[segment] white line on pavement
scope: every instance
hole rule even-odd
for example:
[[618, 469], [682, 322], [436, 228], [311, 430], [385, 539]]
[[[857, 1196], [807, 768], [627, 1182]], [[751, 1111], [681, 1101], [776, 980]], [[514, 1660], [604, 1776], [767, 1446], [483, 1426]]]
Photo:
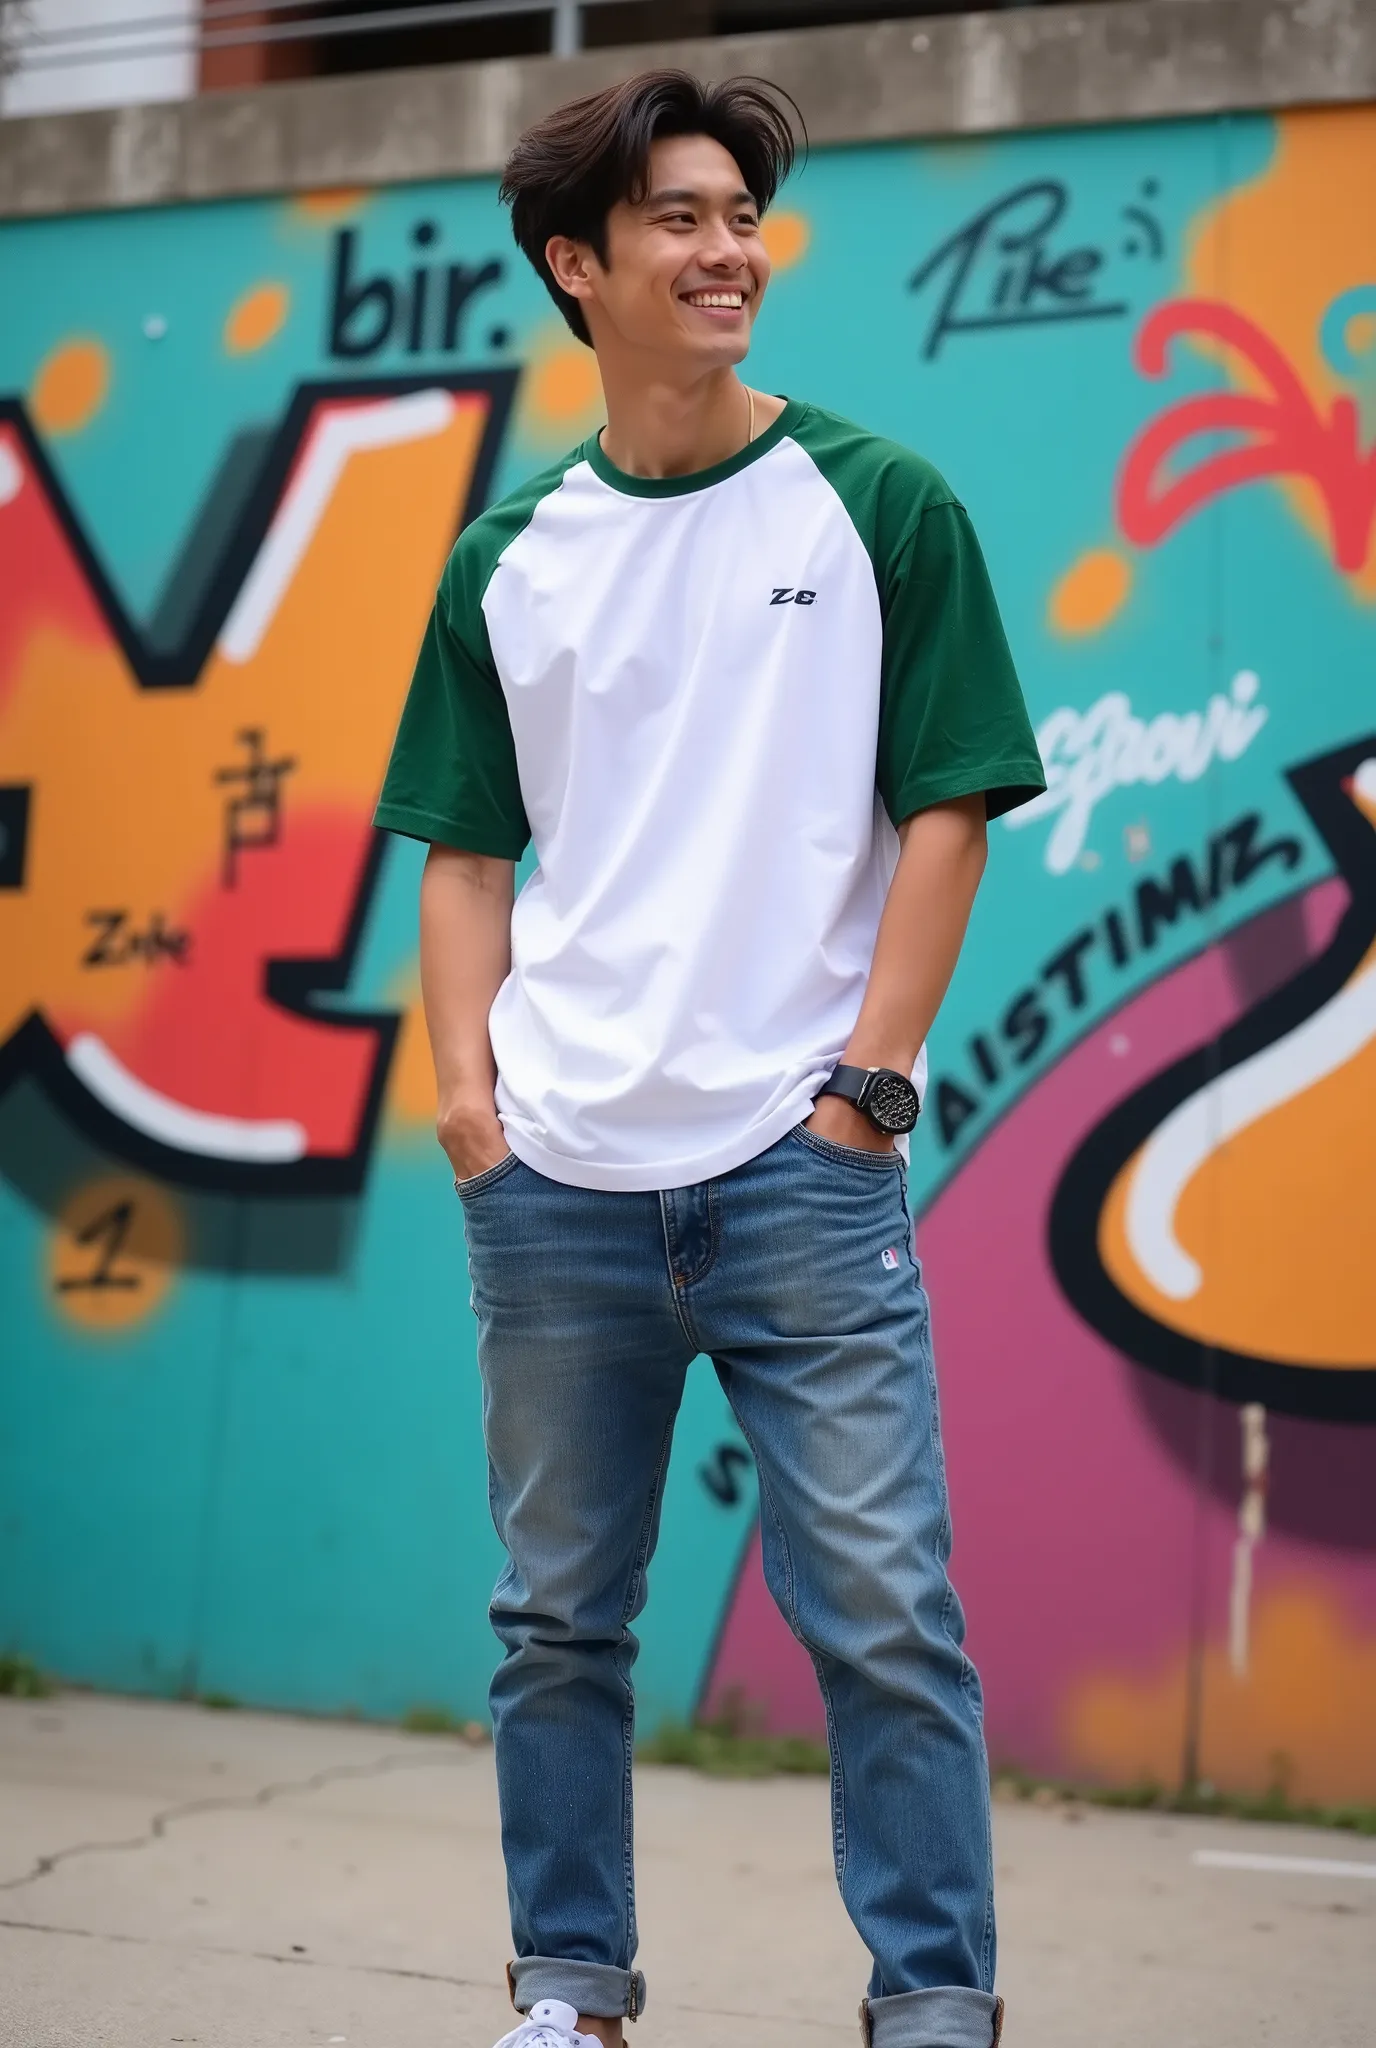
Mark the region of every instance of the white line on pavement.
[[1376, 1880], [1376, 1859], [1369, 1861], [1344, 1860], [1247, 1852], [1197, 1850], [1192, 1853], [1192, 1863], [1201, 1867], [1311, 1876]]

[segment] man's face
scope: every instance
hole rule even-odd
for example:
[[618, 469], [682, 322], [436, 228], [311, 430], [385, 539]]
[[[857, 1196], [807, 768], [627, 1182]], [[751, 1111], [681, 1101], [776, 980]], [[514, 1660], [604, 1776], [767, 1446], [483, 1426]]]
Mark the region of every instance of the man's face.
[[701, 135], [667, 138], [651, 145], [647, 196], [639, 203], [619, 202], [608, 215], [606, 266], [583, 244], [561, 246], [577, 250], [586, 287], [578, 293], [595, 342], [619, 340], [632, 347], [693, 360], [704, 367], [741, 362], [747, 352], [753, 320], [770, 276], [770, 264], [760, 236], [758, 209], [732, 156], [717, 142]]

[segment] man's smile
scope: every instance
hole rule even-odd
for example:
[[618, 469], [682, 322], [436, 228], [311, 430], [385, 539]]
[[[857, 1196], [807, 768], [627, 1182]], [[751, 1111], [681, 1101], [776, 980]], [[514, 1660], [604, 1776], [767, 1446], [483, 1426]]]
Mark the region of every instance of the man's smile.
[[731, 288], [701, 289], [686, 292], [680, 295], [684, 303], [699, 310], [738, 312], [742, 310], [747, 297], [752, 295], [740, 286]]

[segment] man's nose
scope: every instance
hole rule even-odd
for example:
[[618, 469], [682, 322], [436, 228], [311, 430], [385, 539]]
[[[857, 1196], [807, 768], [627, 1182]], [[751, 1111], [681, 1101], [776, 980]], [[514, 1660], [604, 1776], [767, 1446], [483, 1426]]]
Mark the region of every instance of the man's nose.
[[738, 270], [745, 268], [745, 255], [726, 222], [709, 223], [705, 241], [699, 253], [704, 264], [720, 269]]

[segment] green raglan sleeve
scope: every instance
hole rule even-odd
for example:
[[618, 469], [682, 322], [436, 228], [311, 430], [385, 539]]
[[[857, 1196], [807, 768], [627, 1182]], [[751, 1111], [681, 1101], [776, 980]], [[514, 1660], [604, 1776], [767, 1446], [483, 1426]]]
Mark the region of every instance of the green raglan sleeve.
[[520, 790], [512, 731], [481, 608], [481, 589], [465, 534], [446, 567], [417, 660], [374, 819], [377, 827], [475, 853], [518, 861], [531, 837]]
[[1042, 765], [980, 547], [964, 508], [952, 499], [927, 505], [881, 577], [884, 629], [877, 783], [889, 816], [896, 825], [919, 810], [957, 797], [984, 793], [990, 819], [1031, 799], [1045, 787]]

